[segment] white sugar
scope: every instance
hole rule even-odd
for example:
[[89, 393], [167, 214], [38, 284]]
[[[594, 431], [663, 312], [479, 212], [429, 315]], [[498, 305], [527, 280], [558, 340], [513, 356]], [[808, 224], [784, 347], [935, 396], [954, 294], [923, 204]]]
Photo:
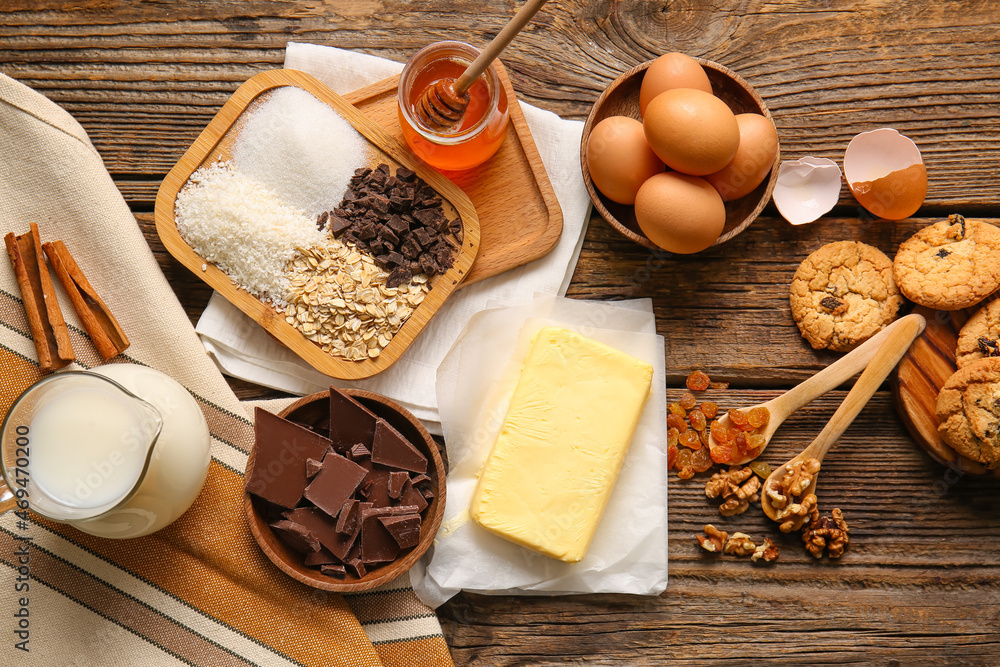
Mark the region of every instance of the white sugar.
[[284, 309], [288, 283], [285, 267], [298, 248], [306, 248], [325, 243], [327, 236], [318, 229], [314, 218], [307, 216], [303, 211], [284, 202], [272, 191], [233, 168], [229, 162], [220, 162], [195, 171], [177, 196], [175, 206], [175, 218], [178, 230], [184, 239], [201, 258], [216, 265], [236, 283], [255, 296], [271, 301], [277, 308]]
[[366, 139], [332, 108], [308, 92], [297, 87], [285, 86], [273, 90], [241, 119], [232, 151], [233, 162], [239, 171], [253, 178], [272, 190], [285, 202], [304, 211], [306, 215], [314, 217], [339, 205], [356, 168], [367, 166], [371, 149]]

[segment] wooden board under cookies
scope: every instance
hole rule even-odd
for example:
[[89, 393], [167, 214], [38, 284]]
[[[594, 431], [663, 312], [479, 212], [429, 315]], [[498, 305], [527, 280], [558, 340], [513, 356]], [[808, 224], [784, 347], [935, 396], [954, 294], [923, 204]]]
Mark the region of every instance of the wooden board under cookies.
[[899, 416], [914, 440], [935, 460], [962, 473], [1000, 476], [1000, 470], [989, 470], [982, 464], [961, 455], [941, 440], [937, 428], [936, 405], [938, 394], [950, 376], [956, 371], [955, 354], [958, 336], [962, 327], [980, 306], [954, 311], [941, 311], [919, 306], [912, 312], [922, 314], [928, 322], [925, 331], [917, 338], [899, 364], [893, 382], [893, 391]]
[[[466, 193], [476, 208], [480, 225], [480, 248], [472, 268], [459, 287], [464, 287], [540, 258], [552, 250], [560, 238], [563, 222], [562, 211], [504, 67], [499, 61], [494, 61], [501, 87], [507, 94], [510, 120], [506, 137], [496, 154], [481, 166], [464, 172], [443, 172]], [[393, 76], [342, 96], [399, 141], [406, 144], [398, 121], [397, 93], [399, 76]]]

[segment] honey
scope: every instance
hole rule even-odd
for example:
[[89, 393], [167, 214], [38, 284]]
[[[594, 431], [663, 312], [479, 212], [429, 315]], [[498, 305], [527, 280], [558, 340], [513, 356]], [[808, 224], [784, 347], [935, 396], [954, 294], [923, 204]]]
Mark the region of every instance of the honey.
[[479, 53], [474, 47], [460, 42], [438, 42], [425, 47], [408, 62], [401, 75], [398, 93], [400, 125], [407, 144], [416, 155], [435, 168], [445, 171], [467, 170], [480, 165], [496, 153], [504, 139], [509, 115], [506, 95], [501, 88], [495, 69], [491, 66], [468, 88], [469, 104], [461, 121], [455, 126], [445, 129], [429, 127], [420, 121], [415, 108], [422, 95], [438, 81], [457, 79]]

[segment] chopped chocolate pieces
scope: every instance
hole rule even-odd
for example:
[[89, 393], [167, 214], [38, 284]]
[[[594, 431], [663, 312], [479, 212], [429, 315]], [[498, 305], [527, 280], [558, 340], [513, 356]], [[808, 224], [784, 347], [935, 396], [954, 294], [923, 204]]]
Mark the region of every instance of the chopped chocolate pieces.
[[410, 481], [410, 478], [408, 473], [404, 471], [394, 471], [390, 473], [387, 488], [388, 495], [391, 499], [398, 500], [403, 490], [404, 484]]
[[[433, 276], [446, 272], [454, 263], [454, 256], [461, 243], [462, 226], [460, 218], [449, 220], [444, 211], [441, 197], [411, 170], [401, 167], [392, 176], [388, 164], [381, 164], [374, 170], [360, 170], [355, 173], [339, 206], [332, 211], [320, 214], [317, 224], [345, 242], [352, 243], [359, 249], [372, 254], [379, 266], [392, 272], [387, 286], [394, 287], [411, 282], [415, 270]], [[438, 244], [443, 235], [451, 235], [453, 243]], [[405, 267], [410, 273], [395, 270]], [[433, 261], [424, 261], [425, 254]]]
[[420, 541], [420, 530], [421, 522], [419, 514], [411, 514], [399, 516], [380, 516], [379, 520], [391, 535], [397, 543], [401, 550], [415, 546]]
[[392, 270], [386, 280], [386, 284], [388, 288], [395, 288], [407, 283], [409, 283], [413, 275], [412, 271], [407, 267], [400, 266]]
[[331, 516], [335, 517], [343, 505], [354, 493], [358, 486], [368, 473], [365, 469], [341, 455], [332, 452], [327, 455], [323, 461], [321, 469], [305, 490], [304, 497]]
[[285, 420], [258, 407], [255, 412], [255, 431], [256, 443], [253, 466], [247, 478], [246, 488], [249, 493], [289, 509], [293, 508], [298, 504], [307, 485], [306, 459], [322, 460], [330, 446], [330, 440], [294, 423]]
[[304, 563], [308, 566], [313, 567], [340, 562], [330, 551], [322, 547], [319, 551], [306, 554]]
[[332, 386], [330, 392], [330, 439], [338, 452], [344, 453], [349, 451], [358, 443], [369, 443], [373, 441], [377, 421], [377, 417], [362, 405]]
[[270, 524], [271, 529], [291, 548], [301, 553], [305, 553], [318, 551], [322, 547], [316, 537], [312, 535], [306, 527], [300, 524], [287, 520], [281, 520], [274, 523]]
[[[255, 502], [261, 517], [266, 519], [274, 532], [289, 548], [302, 554], [304, 564], [330, 577], [349, 580], [360, 578], [420, 544], [422, 516], [428, 506], [433, 480], [427, 473], [427, 457], [387, 423], [351, 397], [331, 387], [329, 405], [331, 414], [311, 418], [308, 427], [267, 414], [258, 417], [258, 439], [254, 470], [247, 482], [250, 493], [255, 471], [263, 476], [272, 465], [272, 482], [288, 477], [296, 487], [295, 493], [274, 493], [275, 489], [265, 488], [270, 494]], [[295, 475], [288, 476], [283, 461], [292, 460], [287, 443], [293, 443]], [[311, 431], [328, 424], [329, 439]]]
[[422, 512], [427, 506], [428, 502], [422, 493], [414, 487], [411, 481], [408, 479], [404, 482], [399, 499], [399, 503], [403, 505], [412, 505], [417, 507], [418, 512]]
[[360, 518], [361, 503], [357, 500], [349, 499], [343, 505], [339, 513], [336, 525], [337, 532], [348, 534], [354, 534], [359, 524]]
[[372, 461], [392, 468], [411, 471], [418, 473], [427, 473], [427, 459], [421, 452], [387, 423], [379, 418], [375, 431], [372, 452]]
[[309, 457], [306, 461], [306, 475], [307, 479], [312, 479], [320, 470], [322, 466], [322, 462], [317, 460]]
[[322, 574], [336, 578], [342, 579], [346, 577], [347, 570], [345, 566], [341, 564], [323, 564], [319, 567]]

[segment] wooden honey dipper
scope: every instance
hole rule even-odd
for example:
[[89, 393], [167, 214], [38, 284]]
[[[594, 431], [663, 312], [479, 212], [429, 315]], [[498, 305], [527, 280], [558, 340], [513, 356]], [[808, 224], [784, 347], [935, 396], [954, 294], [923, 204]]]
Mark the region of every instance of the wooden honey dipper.
[[422, 95], [415, 106], [415, 111], [418, 118], [426, 127], [446, 130], [461, 121], [469, 104], [469, 88], [532, 18], [547, 0], [528, 0], [522, 7], [480, 54], [457, 79], [445, 78], [430, 86]]

